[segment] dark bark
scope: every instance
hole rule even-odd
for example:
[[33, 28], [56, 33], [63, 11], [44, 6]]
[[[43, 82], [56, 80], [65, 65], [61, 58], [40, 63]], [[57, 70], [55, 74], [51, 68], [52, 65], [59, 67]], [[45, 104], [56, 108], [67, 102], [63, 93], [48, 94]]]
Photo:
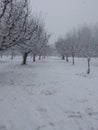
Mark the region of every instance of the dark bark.
[[3, 53], [1, 51], [1, 59], [3, 57]]
[[39, 60], [41, 60], [41, 55], [39, 55]]
[[45, 60], [46, 56], [45, 54], [43, 58], [44, 58]]
[[69, 62], [68, 55], [66, 53], [66, 62]]
[[26, 51], [23, 55], [23, 63], [21, 64], [26, 65], [28, 53]]
[[72, 60], [74, 66], [75, 64], [74, 55], [73, 57], [72, 55]]
[[87, 74], [90, 74], [90, 60], [92, 59], [88, 58], [87, 61], [88, 59], [88, 67]]
[[34, 52], [33, 57], [33, 62], [37, 61], [36, 60], [36, 54]]
[[62, 56], [62, 60], [65, 60], [65, 56], [63, 54]]
[[0, 19], [3, 17], [6, 11], [8, 5], [11, 1], [6, 0], [8, 1], [4, 0], [3, 3], [3, 7], [2, 11], [0, 15]]

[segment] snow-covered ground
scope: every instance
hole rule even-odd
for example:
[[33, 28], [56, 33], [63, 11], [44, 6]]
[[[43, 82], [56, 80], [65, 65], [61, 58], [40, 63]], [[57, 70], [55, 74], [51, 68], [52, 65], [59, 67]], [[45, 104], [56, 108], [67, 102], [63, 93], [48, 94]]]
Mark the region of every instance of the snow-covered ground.
[[87, 63], [85, 59], [76, 59], [76, 65], [72, 67], [72, 63], [67, 63], [63, 61], [56, 57], [50, 57], [44, 60], [40, 61], [37, 60], [34, 64], [29, 57], [28, 61], [28, 65], [24, 66], [21, 65], [22, 58], [18, 57], [13, 60], [9, 58], [4, 57], [3, 59], [0, 59], [0, 130], [98, 130], [98, 59], [93, 59], [92, 61], [91, 74], [88, 76], [86, 75]]

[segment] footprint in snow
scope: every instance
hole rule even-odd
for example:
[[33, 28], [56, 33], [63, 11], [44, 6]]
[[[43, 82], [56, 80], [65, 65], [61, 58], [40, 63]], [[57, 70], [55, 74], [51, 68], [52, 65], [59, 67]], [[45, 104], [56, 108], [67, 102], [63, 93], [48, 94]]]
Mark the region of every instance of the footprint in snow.
[[78, 111], [77, 112], [71, 111], [67, 111], [65, 112], [69, 119], [70, 118], [80, 118], [81, 119], [82, 118], [82, 114]]
[[54, 90], [45, 90], [41, 91], [41, 93], [40, 94], [48, 96], [50, 96], [54, 95], [57, 91], [56, 89]]
[[45, 127], [50, 127], [48, 126], [53, 127], [55, 126], [54, 123], [50, 122], [46, 125], [38, 126], [37, 130], [42, 130], [47, 128]]

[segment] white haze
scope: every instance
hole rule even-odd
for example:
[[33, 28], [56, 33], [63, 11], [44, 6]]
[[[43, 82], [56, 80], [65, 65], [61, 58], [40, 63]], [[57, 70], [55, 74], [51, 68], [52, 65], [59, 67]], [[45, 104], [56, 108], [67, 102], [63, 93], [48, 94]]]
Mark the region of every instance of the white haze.
[[67, 32], [73, 29], [73, 28], [77, 28], [77, 27], [86, 23], [87, 24], [93, 24], [97, 22], [98, 20], [98, 0], [31, 0], [31, 8], [33, 12], [38, 12], [36, 13], [42, 12], [43, 16], [47, 17], [46, 18], [45, 20], [46, 22], [46, 26], [49, 32], [52, 33], [52, 42], [55, 42], [53, 41], [57, 39], [56, 38], [62, 35], [65, 35], [66, 33]]

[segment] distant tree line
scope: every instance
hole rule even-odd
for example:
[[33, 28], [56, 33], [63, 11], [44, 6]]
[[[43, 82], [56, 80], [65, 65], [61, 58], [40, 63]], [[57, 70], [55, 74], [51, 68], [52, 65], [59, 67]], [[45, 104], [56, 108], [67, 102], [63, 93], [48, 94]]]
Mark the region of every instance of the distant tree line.
[[29, 54], [32, 54], [33, 56], [33, 61], [35, 61], [35, 56], [38, 55], [40, 60], [42, 55], [45, 56], [50, 48], [48, 42], [50, 36], [45, 29], [45, 24], [40, 15], [39, 14], [39, 18], [36, 14], [34, 17], [29, 9], [29, 4], [28, 0], [0, 0], [0, 51], [2, 55], [2, 52], [9, 51], [12, 53], [12, 59], [14, 55], [15, 50], [17, 53], [21, 53], [23, 57], [23, 61], [22, 64], [26, 64], [27, 58]]
[[71, 55], [72, 59], [73, 66], [74, 64], [75, 66], [75, 59], [73, 58], [78, 57], [83, 57], [87, 58], [88, 63], [88, 67], [87, 74], [91, 73], [90, 72], [90, 62], [92, 57], [97, 57], [98, 55], [98, 26], [97, 24], [93, 26], [89, 26], [85, 25], [71, 32], [67, 33], [65, 37], [62, 37], [58, 39], [55, 43], [55, 47], [57, 51], [57, 53], [61, 56], [64, 61], [65, 57], [67, 62], [68, 62], [68, 59]]

